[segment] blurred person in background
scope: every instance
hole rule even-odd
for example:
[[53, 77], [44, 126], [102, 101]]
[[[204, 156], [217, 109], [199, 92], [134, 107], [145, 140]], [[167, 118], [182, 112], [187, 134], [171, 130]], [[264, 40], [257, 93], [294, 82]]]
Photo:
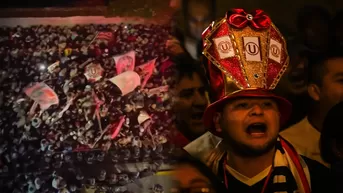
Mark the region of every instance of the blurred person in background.
[[[177, 117], [176, 124], [177, 129], [182, 133], [178, 133], [175, 137], [175, 144], [179, 147], [185, 147], [190, 142], [201, 137], [196, 143], [201, 143], [200, 147], [204, 146], [212, 149], [211, 147], [216, 145], [220, 139], [209, 132], [206, 129], [203, 125], [202, 121], [197, 120], [201, 117], [204, 110], [207, 106], [211, 98], [212, 94], [208, 86], [204, 65], [192, 58], [180, 44], [179, 40], [172, 36], [167, 42], [165, 47], [175, 63], [175, 67], [176, 77], [175, 75], [176, 85], [173, 93], [174, 101], [174, 111]], [[202, 154], [203, 151], [209, 151], [205, 148], [199, 148], [197, 153]], [[196, 121], [191, 119], [193, 113]], [[205, 96], [206, 98], [206, 106], [205, 103]], [[194, 115], [195, 111], [197, 115]]]
[[[297, 22], [298, 33], [296, 37], [289, 47], [291, 55], [291, 63], [288, 75], [281, 80], [281, 85], [285, 85], [289, 92], [286, 96], [290, 99], [295, 107], [295, 112], [286, 129], [279, 134], [293, 144], [300, 154], [317, 161], [328, 166], [326, 162], [322, 160], [320, 154], [319, 141], [322, 123], [327, 111], [333, 105], [340, 101], [332, 97], [341, 91], [337, 85], [338, 81], [334, 79], [336, 75], [340, 73], [340, 56], [330, 52], [329, 47], [330, 43], [329, 36], [330, 13], [324, 8], [317, 6], [306, 6], [299, 11]], [[297, 48], [292, 48], [292, 43], [296, 45]], [[336, 87], [331, 86], [336, 82]], [[299, 53], [297, 53], [297, 49], [301, 49]], [[306, 140], [304, 140], [303, 136], [306, 136]], [[333, 95], [329, 97], [331, 92]]]
[[300, 42], [304, 43], [304, 45], [311, 49], [319, 51], [324, 51], [328, 48], [329, 42], [329, 28], [331, 17], [330, 13], [324, 8], [320, 6], [310, 5], [306, 6], [299, 10], [297, 18], [297, 23], [298, 37]]
[[216, 3], [215, 5], [216, 0], [183, 0], [183, 12], [186, 24], [185, 25], [185, 30], [186, 34], [184, 41], [184, 46], [189, 53], [190, 53], [193, 58], [197, 59], [201, 56], [202, 48], [202, 33], [205, 29], [215, 18], [215, 13], [216, 13], [215, 9]]
[[178, 161], [176, 165], [172, 175], [174, 178], [174, 184], [175, 188], [174, 188], [169, 192], [174, 193], [180, 193], [184, 192], [191, 193], [223, 193], [227, 192], [225, 187], [223, 183], [218, 179], [206, 165], [199, 161], [189, 156], [182, 156]]
[[[309, 67], [308, 89], [308, 93], [311, 99], [308, 109], [308, 113], [306, 117], [299, 122], [281, 132], [281, 136], [293, 144], [300, 153], [305, 156], [328, 166], [328, 164], [321, 158], [319, 141], [325, 116], [332, 107], [343, 100], [343, 52], [338, 50], [332, 50], [322, 54], [315, 58], [312, 56]], [[307, 140], [303, 140], [305, 136]]]
[[341, 11], [338, 11], [333, 19], [332, 19], [330, 28], [330, 32], [331, 42], [332, 46], [333, 46], [339, 49], [342, 49], [343, 45], [343, 10], [339, 10]]
[[316, 58], [316, 56], [327, 50], [329, 41], [328, 37], [329, 33], [329, 22], [331, 17], [329, 12], [324, 8], [317, 6], [309, 5], [311, 6], [306, 6], [299, 10], [297, 18], [297, 33], [293, 35], [287, 35], [290, 37], [286, 37], [288, 45], [288, 49], [290, 57], [290, 65], [276, 88], [276, 92], [288, 99], [292, 102], [294, 109], [290, 121], [284, 126], [289, 126], [294, 124], [301, 120], [306, 115], [307, 109], [308, 94], [307, 93], [307, 85], [308, 63], [311, 58]]
[[[215, 16], [216, 0], [175, 0], [170, 2], [172, 8], [178, 9], [181, 14], [180, 18], [174, 18], [172, 29], [172, 34], [178, 42], [183, 49], [192, 56], [192, 58], [197, 60], [200, 59], [202, 46], [201, 35], [210, 22], [214, 20]], [[180, 24], [184, 22], [184, 25]], [[176, 21], [181, 20], [183, 21]]]
[[343, 192], [343, 186], [341, 185], [343, 181], [343, 131], [342, 127], [343, 111], [343, 102], [341, 102], [336, 105], [328, 112], [323, 124], [323, 129], [322, 129], [320, 141], [321, 153], [322, 159], [331, 165], [331, 170], [333, 186], [332, 186], [335, 190], [331, 192]]
[[205, 74], [199, 63], [185, 53], [173, 58], [175, 65], [175, 85], [172, 91], [173, 109], [175, 113], [176, 117], [176, 126], [179, 131], [186, 137], [189, 142], [197, 138], [206, 132], [206, 129], [202, 121], [202, 117], [205, 110], [208, 105], [209, 101], [207, 95], [208, 89], [209, 89]]
[[292, 114], [290, 118], [286, 124], [281, 129], [286, 128], [298, 122], [304, 118], [307, 114], [307, 109], [309, 98], [307, 90], [308, 58], [311, 52], [315, 52], [310, 49], [295, 39], [292, 39], [287, 42], [287, 45], [290, 57], [290, 63], [286, 71], [284, 76], [281, 78], [280, 82], [276, 88], [276, 93], [281, 96], [285, 97], [291, 102], [293, 107]]

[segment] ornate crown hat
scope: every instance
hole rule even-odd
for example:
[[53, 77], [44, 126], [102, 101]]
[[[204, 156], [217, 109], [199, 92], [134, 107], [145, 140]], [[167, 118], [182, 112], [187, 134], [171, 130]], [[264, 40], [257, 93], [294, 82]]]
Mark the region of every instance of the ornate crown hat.
[[286, 46], [286, 42], [282, 35], [276, 27], [271, 21], [268, 15], [261, 10], [256, 10], [251, 13], [247, 13], [242, 9], [235, 9], [225, 15], [227, 16], [216, 22], [213, 22], [203, 33], [203, 54], [208, 60], [208, 73], [210, 78], [210, 82], [216, 97], [217, 101], [211, 104], [206, 110], [204, 116], [204, 122], [207, 127], [211, 128], [213, 124], [213, 115], [223, 103], [229, 99], [240, 97], [267, 97], [272, 98], [278, 101], [281, 117], [281, 122], [285, 122], [291, 114], [291, 104], [285, 99], [275, 95], [271, 92], [275, 87], [284, 73], [289, 63], [289, 58]]

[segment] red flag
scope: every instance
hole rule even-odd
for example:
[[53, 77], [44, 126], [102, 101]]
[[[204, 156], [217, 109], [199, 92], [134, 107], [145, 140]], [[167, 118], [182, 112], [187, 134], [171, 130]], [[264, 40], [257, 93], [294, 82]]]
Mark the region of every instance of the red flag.
[[119, 120], [120, 121], [112, 125], [112, 129], [113, 129], [111, 137], [111, 139], [113, 139], [117, 137], [120, 131], [125, 120], [126, 116], [124, 115], [125, 116], [121, 116]]
[[173, 65], [173, 62], [172, 61], [168, 59], [168, 60], [163, 61], [161, 65], [160, 70], [164, 76], [165, 71]]
[[157, 58], [151, 60], [144, 64], [137, 67], [136, 70], [139, 75], [140, 75], [141, 79], [141, 88], [145, 88], [144, 87], [149, 79], [150, 79], [151, 75], [152, 75], [155, 68], [155, 63]]
[[99, 32], [96, 37], [96, 40], [103, 40], [112, 41], [113, 39], [113, 33], [111, 32]]

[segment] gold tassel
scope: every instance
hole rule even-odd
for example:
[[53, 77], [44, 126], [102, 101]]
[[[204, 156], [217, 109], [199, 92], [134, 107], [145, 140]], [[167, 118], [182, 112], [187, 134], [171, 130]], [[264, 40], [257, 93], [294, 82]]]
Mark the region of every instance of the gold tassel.
[[215, 175], [218, 175], [218, 172], [219, 164], [222, 158], [225, 154], [226, 151], [223, 149], [221, 143], [206, 156], [205, 163], [208, 167], [212, 169], [212, 170]]

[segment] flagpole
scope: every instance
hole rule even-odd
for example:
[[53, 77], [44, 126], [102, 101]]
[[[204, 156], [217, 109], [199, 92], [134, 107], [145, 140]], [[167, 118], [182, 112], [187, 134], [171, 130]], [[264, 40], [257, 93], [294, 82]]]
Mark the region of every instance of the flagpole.
[[87, 47], [87, 48], [94, 42], [97, 37], [99, 33], [98, 30], [95, 36], [92, 40]]

